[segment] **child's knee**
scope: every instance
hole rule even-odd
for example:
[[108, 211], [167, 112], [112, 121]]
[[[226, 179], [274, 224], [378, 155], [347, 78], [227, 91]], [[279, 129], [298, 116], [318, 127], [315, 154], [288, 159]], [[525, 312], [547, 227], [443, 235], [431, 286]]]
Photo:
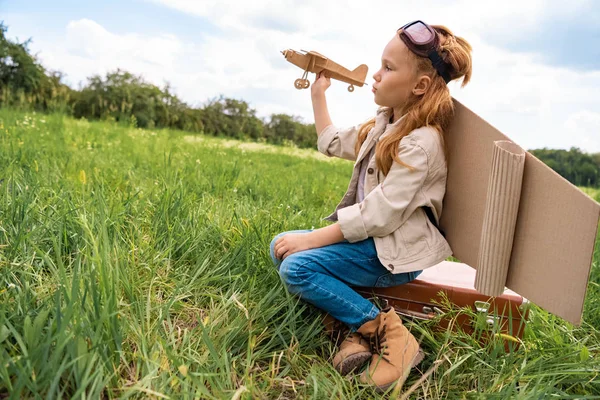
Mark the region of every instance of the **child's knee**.
[[270, 256], [274, 264], [278, 267], [281, 262], [281, 260], [277, 259], [275, 255], [275, 247], [276, 241], [285, 233], [281, 233], [279, 234], [273, 238], [270, 244]]
[[287, 257], [285, 261], [284, 259], [279, 266], [279, 275], [281, 279], [284, 284], [288, 285], [288, 281], [291, 273], [290, 268], [290, 267], [294, 267], [288, 262]]
[[297, 252], [285, 258], [281, 263], [279, 269], [279, 274], [281, 279], [291, 293], [296, 293], [300, 291], [300, 287], [306, 282], [306, 274], [307, 270], [306, 263], [302, 261], [302, 258]]

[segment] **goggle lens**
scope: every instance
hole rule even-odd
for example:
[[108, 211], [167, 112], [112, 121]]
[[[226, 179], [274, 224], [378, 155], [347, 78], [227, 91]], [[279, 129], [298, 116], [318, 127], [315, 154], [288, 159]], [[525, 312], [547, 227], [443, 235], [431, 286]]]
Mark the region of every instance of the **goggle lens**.
[[411, 25], [406, 28], [403, 28], [404, 32], [409, 36], [414, 43], [420, 45], [424, 45], [429, 43], [433, 41], [433, 33], [429, 30], [427, 26], [420, 22], [418, 22]]
[[409, 23], [400, 28], [400, 37], [411, 51], [420, 56], [429, 58], [437, 71], [447, 84], [450, 80], [450, 66], [443, 61], [436, 48], [439, 42], [436, 32], [430, 26], [419, 20]]

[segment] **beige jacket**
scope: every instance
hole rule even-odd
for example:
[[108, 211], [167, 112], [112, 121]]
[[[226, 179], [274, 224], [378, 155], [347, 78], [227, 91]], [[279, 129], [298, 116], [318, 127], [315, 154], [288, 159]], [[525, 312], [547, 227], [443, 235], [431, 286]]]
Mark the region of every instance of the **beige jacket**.
[[361, 203], [355, 203], [361, 161], [377, 143], [397, 126], [401, 119], [393, 124], [389, 124], [391, 109], [380, 109], [377, 113], [375, 126], [369, 133], [356, 158], [355, 149], [359, 125], [345, 129], [339, 129], [332, 125], [325, 128], [318, 137], [318, 149], [323, 154], [355, 161], [353, 172], [347, 191], [333, 213], [324, 219], [338, 222], [345, 239], [352, 243], [373, 237], [379, 259], [383, 265], [393, 273], [410, 272], [430, 267], [444, 260], [452, 254], [451, 248], [439, 231], [428, 218], [422, 207], [430, 207], [435, 219], [439, 222], [446, 185], [447, 170], [442, 142], [436, 130], [430, 127], [423, 127], [415, 130], [401, 140], [399, 148], [399, 158], [405, 163], [415, 168], [412, 172], [394, 161], [387, 176], [378, 170], [374, 155], [368, 164], [364, 187], [365, 198]]

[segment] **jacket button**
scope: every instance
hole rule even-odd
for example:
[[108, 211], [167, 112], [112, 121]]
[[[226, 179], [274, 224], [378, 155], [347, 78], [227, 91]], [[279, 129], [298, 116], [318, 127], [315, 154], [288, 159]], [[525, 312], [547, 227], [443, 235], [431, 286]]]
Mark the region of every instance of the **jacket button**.
[[367, 172], [370, 174], [373, 174], [374, 170], [373, 168], [368, 168]]
[[395, 266], [393, 264], [389, 264], [388, 267], [392, 268]]

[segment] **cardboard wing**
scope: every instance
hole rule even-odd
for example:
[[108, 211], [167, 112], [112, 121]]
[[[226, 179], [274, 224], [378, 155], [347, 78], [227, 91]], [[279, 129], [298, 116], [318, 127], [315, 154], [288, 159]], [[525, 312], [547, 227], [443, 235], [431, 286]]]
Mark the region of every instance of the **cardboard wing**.
[[[529, 153], [522, 151], [521, 158], [523, 162], [518, 179], [497, 173], [504, 163], [498, 154], [498, 143], [511, 140], [455, 99], [455, 117], [447, 133], [449, 151], [447, 188], [440, 225], [456, 257], [476, 269], [478, 274], [490, 274], [490, 249], [494, 247], [504, 248], [506, 263], [505, 286], [549, 311], [575, 324], [580, 324], [593, 255], [600, 214], [600, 205]], [[515, 152], [508, 155], [517, 161], [510, 171], [518, 171], [519, 153]], [[511, 227], [498, 225], [504, 219], [510, 220], [511, 216], [515, 219]], [[494, 201], [497, 194], [504, 195], [504, 200]]]

